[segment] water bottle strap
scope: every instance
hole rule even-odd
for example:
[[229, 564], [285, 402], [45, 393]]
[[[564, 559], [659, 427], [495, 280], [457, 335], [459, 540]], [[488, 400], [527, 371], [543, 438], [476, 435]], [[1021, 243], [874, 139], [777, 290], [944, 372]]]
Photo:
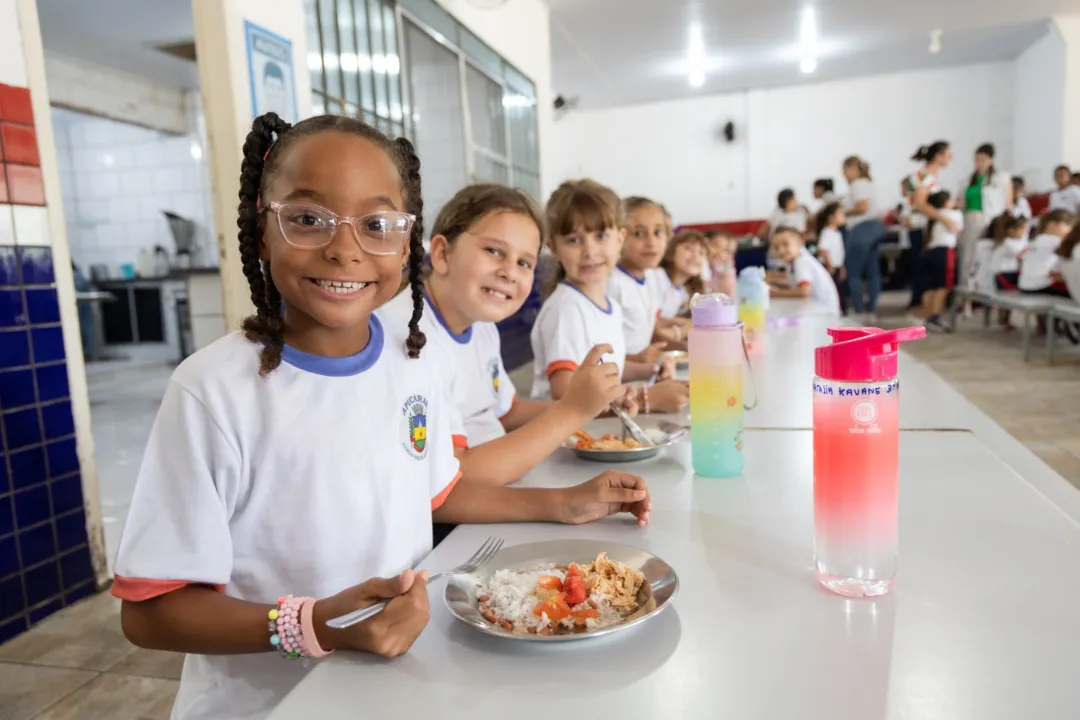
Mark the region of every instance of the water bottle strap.
[[745, 333], [742, 333], [741, 339], [744, 352], [744, 356], [747, 368], [749, 372], [751, 386], [753, 393], [753, 403], [748, 405], [744, 401], [743, 405], [744, 409], [748, 411], [753, 409], [758, 404], [758, 396], [756, 388], [756, 382], [752, 366], [750, 362]]

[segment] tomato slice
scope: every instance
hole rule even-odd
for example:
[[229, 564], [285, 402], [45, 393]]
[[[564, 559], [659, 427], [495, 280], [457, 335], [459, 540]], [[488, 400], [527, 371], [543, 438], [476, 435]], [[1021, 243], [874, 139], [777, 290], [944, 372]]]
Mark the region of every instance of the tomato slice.
[[552, 597], [547, 600], [540, 603], [532, 611], [534, 615], [539, 616], [546, 614], [549, 620], [553, 622], [558, 622], [571, 615], [570, 607], [560, 593]]
[[583, 623], [587, 619], [597, 619], [599, 615], [598, 611], [593, 608], [588, 608], [578, 611], [573, 611], [571, 614], [574, 620]]
[[567, 577], [576, 576], [583, 577], [582, 572], [580, 566], [575, 563], [570, 563], [570, 564], [566, 573]]
[[585, 601], [588, 596], [585, 586], [584, 580], [581, 576], [573, 575], [568, 575], [562, 586], [563, 593], [565, 594], [565, 602], [572, 607]]
[[554, 590], [560, 590], [562, 585], [562, 580], [555, 576], [541, 576], [537, 582], [537, 586], [545, 589]]

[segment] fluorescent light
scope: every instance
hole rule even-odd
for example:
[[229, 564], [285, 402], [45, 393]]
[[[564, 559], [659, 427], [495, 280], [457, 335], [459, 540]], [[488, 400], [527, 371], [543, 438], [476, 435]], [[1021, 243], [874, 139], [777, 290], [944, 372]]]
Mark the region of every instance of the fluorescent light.
[[700, 87], [704, 85], [706, 78], [705, 70], [706, 62], [706, 54], [702, 26], [695, 22], [690, 26], [688, 55], [689, 75], [689, 84], [694, 87]]
[[203, 151], [200, 145], [196, 143], [192, 143], [189, 150], [192, 158], [197, 161], [201, 160], [203, 156]]
[[817, 31], [816, 14], [813, 6], [806, 6], [803, 10], [800, 31], [800, 39], [804, 47], [811, 47], [816, 43], [818, 35]]
[[698, 71], [693, 71], [689, 76], [689, 82], [691, 86], [696, 87], [700, 87], [704, 85], [706, 78], [704, 72]]
[[800, 63], [800, 70], [805, 74], [811, 74], [817, 69], [817, 59], [813, 57], [804, 57]]

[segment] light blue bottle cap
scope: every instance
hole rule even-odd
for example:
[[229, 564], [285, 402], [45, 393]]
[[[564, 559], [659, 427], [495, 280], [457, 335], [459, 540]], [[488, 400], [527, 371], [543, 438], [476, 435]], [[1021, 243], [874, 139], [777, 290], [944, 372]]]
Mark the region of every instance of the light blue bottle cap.
[[691, 315], [693, 326], [697, 328], [720, 327], [735, 326], [739, 321], [737, 305], [730, 297], [722, 293], [696, 295], [691, 303]]

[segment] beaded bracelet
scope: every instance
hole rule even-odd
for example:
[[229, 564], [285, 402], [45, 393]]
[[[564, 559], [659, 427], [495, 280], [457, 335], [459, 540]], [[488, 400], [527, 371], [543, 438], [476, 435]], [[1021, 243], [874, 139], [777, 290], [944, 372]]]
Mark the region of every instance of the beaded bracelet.
[[318, 643], [315, 634], [312, 617], [315, 600], [309, 597], [295, 598], [291, 596], [278, 597], [277, 607], [268, 611], [270, 643], [284, 657], [289, 659], [304, 658], [320, 658], [333, 652], [324, 650]]
[[642, 386], [643, 412], [648, 415], [651, 411], [649, 399], [648, 386]]

